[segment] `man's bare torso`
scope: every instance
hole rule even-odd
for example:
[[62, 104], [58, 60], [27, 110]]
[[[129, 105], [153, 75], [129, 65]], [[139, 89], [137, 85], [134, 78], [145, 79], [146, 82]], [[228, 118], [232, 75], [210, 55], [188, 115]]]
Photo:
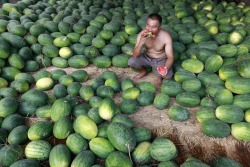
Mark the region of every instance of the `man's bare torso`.
[[155, 58], [159, 58], [164, 57], [166, 56], [165, 51], [165, 46], [164, 37], [166, 37], [167, 33], [165, 30], [160, 30], [159, 34], [157, 34], [154, 38], [150, 38], [146, 41], [145, 46], [146, 44], [146, 50], [145, 50], [147, 55], [150, 57]]

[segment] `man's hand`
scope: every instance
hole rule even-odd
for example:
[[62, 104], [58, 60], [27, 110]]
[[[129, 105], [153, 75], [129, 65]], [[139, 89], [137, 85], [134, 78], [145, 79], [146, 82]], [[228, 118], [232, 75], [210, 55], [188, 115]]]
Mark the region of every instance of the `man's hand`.
[[140, 36], [140, 41], [138, 42], [142, 45], [146, 43], [145, 42], [150, 38], [153, 38], [155, 36], [152, 34], [153, 33], [146, 30], [143, 30]]

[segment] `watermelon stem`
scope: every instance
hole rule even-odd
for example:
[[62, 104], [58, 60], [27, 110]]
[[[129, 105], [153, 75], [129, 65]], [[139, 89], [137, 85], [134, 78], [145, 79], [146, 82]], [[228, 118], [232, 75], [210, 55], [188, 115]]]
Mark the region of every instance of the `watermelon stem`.
[[132, 139], [132, 138], [129, 140], [128, 141], [125, 145], [127, 146], [130, 160], [133, 165], [132, 157], [131, 159], [130, 146], [130, 142]]

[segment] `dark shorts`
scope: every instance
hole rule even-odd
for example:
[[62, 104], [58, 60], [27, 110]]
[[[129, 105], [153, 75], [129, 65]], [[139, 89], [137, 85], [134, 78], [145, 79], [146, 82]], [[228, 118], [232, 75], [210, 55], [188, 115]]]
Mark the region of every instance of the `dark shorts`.
[[[148, 56], [147, 55], [145, 52], [142, 52], [137, 58], [131, 57], [128, 62], [128, 65], [131, 67], [137, 68], [138, 69], [148, 67], [152, 67], [154, 72], [156, 76], [162, 76], [158, 73], [157, 68], [159, 66], [165, 66], [165, 63], [167, 59], [167, 57], [157, 58], [152, 58]], [[173, 74], [173, 71], [172, 66], [169, 70], [168, 68], [168, 73], [164, 76], [162, 77], [172, 78]]]

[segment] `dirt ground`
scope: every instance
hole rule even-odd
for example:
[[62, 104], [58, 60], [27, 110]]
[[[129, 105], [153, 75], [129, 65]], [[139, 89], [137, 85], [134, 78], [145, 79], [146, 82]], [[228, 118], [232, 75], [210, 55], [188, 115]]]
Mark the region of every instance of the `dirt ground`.
[[[160, 136], [164, 136], [168, 138], [174, 142], [178, 149], [179, 153], [175, 160], [179, 164], [183, 163], [189, 156], [195, 157], [209, 164], [210, 164], [212, 159], [216, 157], [221, 156], [227, 157], [235, 160], [241, 163], [245, 167], [250, 167], [250, 143], [241, 142], [235, 139], [231, 136], [222, 139], [207, 137], [201, 133], [201, 127], [200, 123], [196, 119], [195, 114], [199, 107], [187, 108], [190, 112], [190, 117], [187, 121], [183, 122], [179, 122], [170, 120], [167, 114], [168, 109], [171, 105], [176, 104], [175, 99], [172, 98], [170, 104], [166, 109], [162, 110], [158, 110], [152, 105], [140, 108], [136, 113], [129, 115], [133, 120], [136, 126], [141, 126], [149, 128], [153, 133], [154, 137]], [[92, 65], [90, 65], [84, 69], [89, 75], [89, 79], [85, 82], [81, 84], [86, 85], [90, 84], [91, 80], [96, 77], [100, 76], [103, 71], [110, 70], [116, 72], [117, 76], [121, 82], [123, 78], [127, 77], [131, 78], [138, 73], [129, 68], [120, 68], [114, 67], [101, 69], [96, 67]], [[146, 77], [133, 82], [136, 84], [139, 82], [146, 81], [155, 84], [156, 78], [153, 73], [149, 73]], [[116, 103], [119, 104], [122, 100], [121, 93], [117, 93], [114, 98]], [[78, 69], [71, 68], [66, 68], [65, 71], [69, 74]], [[45, 70], [51, 71], [55, 69], [54, 67], [50, 67]], [[158, 91], [159, 93], [159, 86]]]

